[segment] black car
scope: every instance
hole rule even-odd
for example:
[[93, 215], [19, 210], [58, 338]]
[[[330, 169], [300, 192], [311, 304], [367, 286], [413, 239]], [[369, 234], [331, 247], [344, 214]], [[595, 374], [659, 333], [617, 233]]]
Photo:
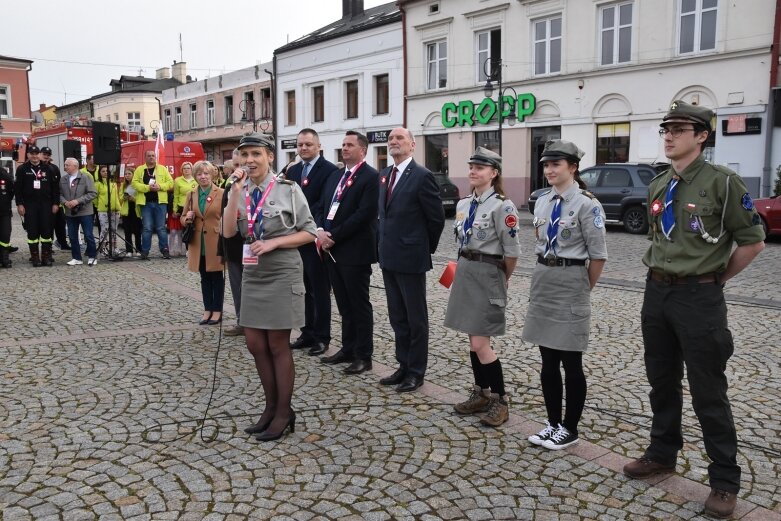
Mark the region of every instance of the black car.
[[[648, 228], [647, 203], [649, 182], [657, 175], [667, 169], [669, 165], [665, 163], [648, 164], [640, 163], [609, 163], [586, 168], [580, 172], [581, 177], [586, 184], [589, 191], [595, 195], [603, 207], [607, 220], [620, 221], [627, 232], [637, 234], [647, 233]], [[534, 213], [534, 205], [538, 197], [551, 188], [544, 188], [533, 191], [528, 200], [529, 211]]]
[[439, 187], [442, 203], [446, 217], [454, 217], [456, 210], [456, 206], [460, 198], [459, 188], [451, 182], [447, 174], [440, 172], [433, 172], [436, 181]]

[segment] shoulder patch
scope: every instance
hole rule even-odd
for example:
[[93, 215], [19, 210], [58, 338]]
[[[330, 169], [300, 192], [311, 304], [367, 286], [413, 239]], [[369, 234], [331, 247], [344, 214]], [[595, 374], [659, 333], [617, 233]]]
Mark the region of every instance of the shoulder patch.
[[595, 199], [595, 197], [592, 193], [587, 190], [581, 190], [581, 193], [591, 199]]
[[747, 192], [742, 195], [741, 202], [741, 204], [744, 209], [748, 211], [750, 211], [754, 209], [754, 204], [752, 199], [749, 193]]

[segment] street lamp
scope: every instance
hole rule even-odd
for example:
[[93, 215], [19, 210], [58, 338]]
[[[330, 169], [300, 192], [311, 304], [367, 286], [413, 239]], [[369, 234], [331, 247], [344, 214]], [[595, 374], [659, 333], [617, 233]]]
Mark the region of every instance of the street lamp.
[[269, 128], [270, 128], [271, 122], [267, 117], [262, 116], [256, 119], [254, 116], [255, 114], [255, 102], [244, 98], [239, 104], [239, 108], [242, 113], [240, 123], [244, 124], [251, 121], [253, 125], [253, 131], [257, 132], [259, 122], [260, 124], [261, 133], [266, 133]]
[[502, 82], [502, 62], [500, 58], [494, 59], [489, 57], [483, 64], [483, 70], [487, 78], [484, 88], [484, 93], [487, 98], [492, 98], [494, 89], [492, 81], [496, 81], [498, 85], [498, 98], [497, 102], [498, 116], [498, 127], [499, 155], [502, 155], [502, 134], [504, 115], [503, 117], [504, 97], [506, 91], [511, 90], [515, 96], [511, 103], [512, 109], [507, 118], [511, 126], [517, 120], [516, 111], [516, 104], [517, 94], [511, 86], [503, 89]]

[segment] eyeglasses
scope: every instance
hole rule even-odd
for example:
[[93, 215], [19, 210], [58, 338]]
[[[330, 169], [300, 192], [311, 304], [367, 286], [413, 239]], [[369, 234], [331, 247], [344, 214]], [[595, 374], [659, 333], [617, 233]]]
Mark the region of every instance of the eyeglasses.
[[697, 131], [693, 128], [686, 128], [675, 127], [671, 128], [660, 128], [658, 132], [660, 136], [664, 137], [670, 133], [675, 139], [679, 137], [686, 131]]

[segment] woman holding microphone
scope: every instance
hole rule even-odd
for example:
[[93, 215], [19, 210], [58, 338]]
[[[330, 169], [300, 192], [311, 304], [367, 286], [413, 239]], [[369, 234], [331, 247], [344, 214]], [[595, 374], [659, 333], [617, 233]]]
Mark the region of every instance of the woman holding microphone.
[[254, 133], [243, 136], [238, 147], [241, 168], [236, 170], [224, 213], [223, 232], [226, 238], [239, 234], [245, 238], [243, 257], [244, 270], [242, 280], [240, 325], [244, 328], [247, 347], [253, 358], [265, 395], [266, 405], [258, 421], [244, 430], [249, 434], [254, 434], [258, 441], [273, 441], [283, 436], [289, 426], [292, 433], [295, 427], [295, 413], [291, 407], [295, 373], [292, 354], [289, 347], [290, 329], [304, 326], [304, 291], [302, 261], [297, 248], [316, 239], [316, 227], [303, 192], [294, 182], [278, 178], [271, 167], [274, 157], [274, 138], [261, 134]]

